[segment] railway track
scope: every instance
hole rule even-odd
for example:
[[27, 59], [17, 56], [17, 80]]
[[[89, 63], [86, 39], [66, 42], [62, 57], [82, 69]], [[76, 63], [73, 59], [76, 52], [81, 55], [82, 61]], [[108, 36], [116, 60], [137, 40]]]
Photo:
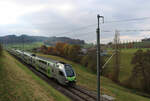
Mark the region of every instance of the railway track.
[[42, 79], [49, 84], [54, 88], [65, 95], [65, 96], [69, 97], [72, 101], [96, 101], [96, 95], [93, 93], [89, 91], [85, 90], [85, 89], [78, 86], [69, 87], [58, 84], [59, 83], [55, 81], [57, 80], [54, 80], [48, 77], [42, 73], [36, 70], [35, 69], [35, 68], [30, 65], [29, 65], [25, 63], [21, 60], [15, 56], [8, 52], [10, 55], [11, 55], [19, 61], [25, 65], [34, 73]]
[[88, 93], [83, 91], [83, 90], [75, 88], [76, 87], [73, 87], [69, 88], [71, 87], [67, 88], [68, 90], [72, 92], [72, 93], [76, 95], [82, 99], [82, 101], [96, 101], [96, 97], [93, 96], [89, 94]]

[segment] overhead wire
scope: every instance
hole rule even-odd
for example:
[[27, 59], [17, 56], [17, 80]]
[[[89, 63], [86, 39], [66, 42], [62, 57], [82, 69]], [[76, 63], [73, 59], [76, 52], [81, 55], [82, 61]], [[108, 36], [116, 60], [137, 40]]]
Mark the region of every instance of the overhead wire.
[[135, 18], [129, 19], [119, 20], [109, 21], [105, 21], [105, 23], [109, 23], [122, 22], [135, 21], [146, 20], [150, 19], [150, 17], [143, 17], [141, 18]]
[[[137, 29], [139, 30], [135, 29], [131, 29], [119, 30], [117, 28], [118, 32], [150, 32], [150, 29]], [[112, 30], [102, 30], [102, 32], [115, 32]]]
[[[90, 28], [95, 27], [95, 29], [97, 24], [95, 23], [96, 24], [92, 24], [80, 27], [72, 30], [61, 33], [54, 34], [57, 35], [62, 35], [71, 34], [75, 34], [77, 32], [81, 33], [80, 34], [81, 36], [82, 33], [86, 35], [86, 33], [80, 31], [87, 29], [86, 30]], [[129, 19], [119, 20], [109, 21], [105, 21], [105, 24], [103, 25], [110, 23], [116, 23], [120, 22], [118, 23], [123, 22], [138, 21], [146, 20], [150, 19], [150, 17], [142, 17], [140, 18], [135, 18]], [[145, 31], [150, 31], [150, 29], [146, 29], [134, 30], [126, 29], [128, 30], [119, 30], [119, 32], [137, 32], [142, 31], [140, 32]], [[109, 30], [103, 30], [100, 32], [113, 32], [115, 31]], [[87, 33], [89, 33], [88, 31]]]

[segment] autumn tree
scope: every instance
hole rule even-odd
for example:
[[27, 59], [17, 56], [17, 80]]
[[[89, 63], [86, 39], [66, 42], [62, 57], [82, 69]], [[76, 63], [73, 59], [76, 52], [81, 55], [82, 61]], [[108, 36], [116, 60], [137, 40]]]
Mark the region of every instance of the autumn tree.
[[53, 46], [49, 47], [48, 48], [47, 52], [48, 50], [48, 54], [55, 55], [59, 54], [58, 53], [58, 52], [55, 47], [51, 47]]
[[43, 45], [40, 47], [40, 51], [45, 54], [47, 54], [47, 47], [44, 45]]
[[67, 43], [57, 42], [55, 47], [58, 53], [57, 55], [62, 56], [64, 56], [64, 47], [66, 44]]

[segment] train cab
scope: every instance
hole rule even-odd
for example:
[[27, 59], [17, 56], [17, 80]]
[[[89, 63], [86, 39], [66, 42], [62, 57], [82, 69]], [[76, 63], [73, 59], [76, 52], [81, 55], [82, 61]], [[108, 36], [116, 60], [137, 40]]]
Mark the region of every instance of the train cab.
[[67, 64], [63, 62], [59, 62], [59, 64], [58, 62], [56, 66], [60, 69], [58, 69], [58, 73], [57, 78], [60, 83], [66, 85], [71, 84], [75, 84], [76, 82], [76, 75], [71, 65]]

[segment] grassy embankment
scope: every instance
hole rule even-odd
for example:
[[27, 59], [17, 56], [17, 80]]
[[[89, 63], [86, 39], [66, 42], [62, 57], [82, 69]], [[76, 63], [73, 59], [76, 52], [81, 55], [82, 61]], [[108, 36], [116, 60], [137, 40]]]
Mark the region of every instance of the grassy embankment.
[[0, 101], [69, 101], [69, 99], [57, 91], [33, 73], [26, 67], [18, 61], [9, 55], [8, 53], [4, 52], [4, 54], [1, 58], [0, 56]]
[[[103, 93], [113, 96], [118, 99], [116, 100], [119, 101], [150, 101], [150, 99], [137, 95], [133, 93], [132, 92], [134, 91], [123, 87], [116, 84], [110, 80], [104, 77], [101, 77], [101, 82], [102, 88], [101, 88]], [[49, 55], [38, 54], [38, 55], [57, 60], [67, 62], [65, 63], [71, 64], [74, 68], [77, 74], [77, 85], [79, 85], [84, 87], [95, 91], [96, 89], [96, 83], [97, 85], [96, 79], [96, 75], [91, 73], [87, 71], [85, 67], [81, 66], [81, 65], [71, 61], [65, 59], [60, 57]], [[121, 74], [124, 70], [125, 71], [124, 75], [128, 74], [128, 71], [125, 70], [128, 68], [121, 68]], [[128, 51], [127, 54], [126, 51], [124, 55], [127, 59], [126, 55], [129, 56], [130, 54], [134, 54], [133, 53], [132, 51], [129, 55], [127, 55]], [[121, 78], [123, 78], [123, 73], [122, 76]], [[127, 65], [129, 65], [128, 63]]]

